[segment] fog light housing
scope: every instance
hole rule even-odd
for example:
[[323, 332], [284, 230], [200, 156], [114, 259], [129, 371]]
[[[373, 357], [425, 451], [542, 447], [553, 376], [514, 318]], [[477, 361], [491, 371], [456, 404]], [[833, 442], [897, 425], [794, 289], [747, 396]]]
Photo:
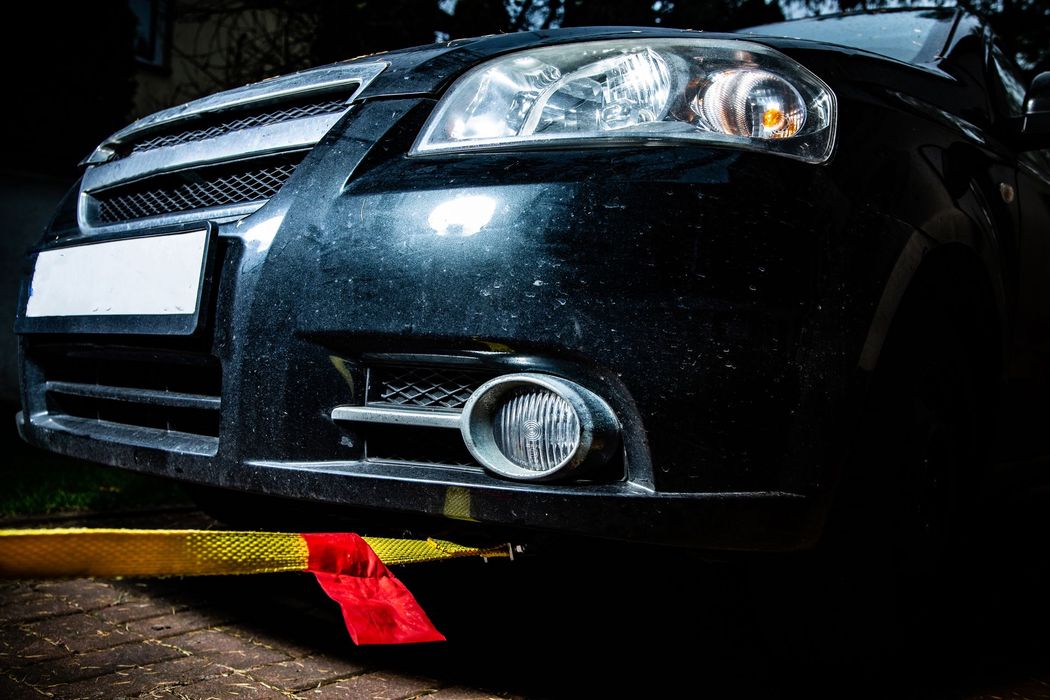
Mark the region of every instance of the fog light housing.
[[607, 462], [618, 444], [619, 425], [612, 411], [602, 399], [582, 386], [557, 377], [530, 373], [505, 375], [486, 382], [474, 392], [465, 406], [461, 430], [467, 449], [484, 467], [504, 477], [528, 481], [543, 481], [578, 475]]

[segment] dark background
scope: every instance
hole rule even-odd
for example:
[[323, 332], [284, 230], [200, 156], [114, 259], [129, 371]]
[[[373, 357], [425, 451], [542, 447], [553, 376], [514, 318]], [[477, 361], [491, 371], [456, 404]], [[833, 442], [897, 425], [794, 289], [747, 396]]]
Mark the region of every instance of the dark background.
[[[885, 0], [464, 0], [176, 0], [98, 0], [58, 10], [46, 2], [20, 8], [20, 32], [1, 46], [18, 107], [3, 114], [10, 121], [5, 159], [8, 168], [59, 175], [73, 175], [72, 166], [107, 134], [144, 114], [222, 89], [316, 65], [367, 54], [446, 39], [560, 26], [612, 25], [667, 26], [720, 32], [822, 11], [887, 5]], [[1030, 73], [1050, 69], [1050, 4], [1040, 0], [980, 0], [971, 6], [987, 16], [1007, 47]], [[939, 3], [896, 1], [892, 4], [930, 5]]]
[[[21, 33], [7, 39], [1, 48], [18, 109], [5, 111], [4, 118], [10, 121], [5, 156], [6, 166], [15, 170], [73, 176], [72, 166], [104, 137], [134, 118], [206, 94], [283, 73], [366, 54], [452, 38], [562, 26], [611, 25], [663, 26], [711, 31], [725, 31], [823, 11], [888, 5], [886, 0], [452, 0], [97, 0], [58, 10], [46, 2], [20, 8]], [[971, 7], [987, 15], [1006, 47], [1029, 72], [1050, 69], [1050, 4], [1042, 0], [980, 0]], [[893, 5], [954, 4], [894, 0]]]
[[[64, 5], [41, 3], [21, 5], [0, 49], [6, 72], [8, 101], [0, 113], [5, 137], [0, 180], [0, 401], [15, 402], [17, 389], [12, 325], [25, 250], [37, 240], [58, 199], [77, 179], [77, 164], [106, 136], [138, 117], [200, 96], [291, 71], [371, 53], [454, 38], [541, 28], [593, 25], [649, 25], [723, 31], [810, 14], [889, 5], [955, 5], [951, 2], [882, 0], [104, 0]], [[1050, 69], [1050, 3], [1045, 0], [978, 0], [969, 6], [987, 15], [1008, 49], [1027, 73]]]
[[[94, 0], [64, 5], [42, 3], [21, 6], [0, 47], [9, 87], [2, 118], [5, 138], [0, 175], [0, 419], [0, 445], [13, 431], [17, 384], [13, 329], [19, 274], [26, 271], [24, 253], [40, 236], [58, 199], [77, 179], [77, 165], [104, 137], [140, 116], [199, 96], [282, 73], [374, 52], [466, 36], [561, 26], [602, 25], [652, 25], [721, 31], [822, 11], [884, 6], [880, 0], [786, 0], [781, 4], [759, 0], [335, 0]], [[528, 654], [558, 639], [560, 645], [543, 655], [575, 669], [573, 654], [600, 639], [611, 663], [626, 662], [616, 650], [622, 642], [633, 648], [631, 661], [648, 670], [689, 669], [687, 684], [700, 661], [728, 663], [723, 675], [743, 697], [773, 681], [763, 665], [736, 651], [755, 648], [755, 623], [738, 617], [746, 587], [735, 570], [701, 578], [660, 574], [686, 565], [662, 558], [650, 568], [634, 562], [627, 568], [613, 556], [571, 562], [590, 584], [551, 608], [543, 597], [510, 606], [490, 591], [490, 605], [520, 630], [522, 652], [503, 665], [474, 662], [492, 657], [483, 615], [458, 615], [456, 603], [480, 608], [474, 591], [446, 596], [442, 586], [409, 580], [411, 589], [431, 594], [423, 607], [460, 626], [446, 630], [466, 642], [427, 660], [436, 671], [478, 684], [533, 683]], [[1025, 677], [1047, 677], [1046, 608], [1029, 602], [1044, 599], [1050, 567], [1044, 555], [1050, 512], [1041, 500], [1036, 508], [1015, 508], [1002, 528], [1029, 536], [1008, 540], [993, 571], [1009, 592], [998, 625], [975, 654], [982, 661], [953, 680], [967, 697], [1038, 697], [1048, 686], [1041, 680], [1003, 692]], [[5, 455], [20, 468], [3, 470], [6, 500], [0, 497], [0, 515], [170, 506], [187, 500], [168, 485], [120, 470], [97, 470], [19, 445]], [[1050, 0], [981, 0], [972, 6], [984, 13], [1027, 74], [1050, 69]], [[602, 691], [588, 685], [594, 678], [582, 673], [568, 687], [592, 694], [624, 694], [624, 677], [601, 673]], [[625, 611], [620, 591], [663, 584], [663, 599]], [[523, 582], [506, 581], [520, 590], [539, 589], [571, 563], [555, 560]], [[698, 632], [696, 643], [679, 648], [660, 641], [683, 629]], [[676, 600], [714, 601], [715, 614], [702, 604], [682, 610]], [[592, 603], [581, 610], [570, 603], [582, 591]], [[280, 633], [299, 634], [304, 628], [298, 618]], [[225, 599], [214, 600], [210, 581], [202, 596], [222, 608]], [[562, 615], [567, 622], [552, 630], [544, 627]], [[900, 698], [915, 695], [915, 689], [901, 688]], [[986, 686], [996, 694], [975, 695]], [[630, 618], [625, 624], [610, 608]]]

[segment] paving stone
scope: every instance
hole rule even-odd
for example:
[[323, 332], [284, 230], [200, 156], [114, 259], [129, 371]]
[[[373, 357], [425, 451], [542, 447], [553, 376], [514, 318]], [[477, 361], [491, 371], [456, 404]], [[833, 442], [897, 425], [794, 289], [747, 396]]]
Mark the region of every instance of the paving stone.
[[113, 647], [133, 640], [142, 639], [139, 635], [100, 620], [86, 613], [75, 613], [75, 614], [48, 619], [25, 625], [24, 628], [55, 644], [61, 645], [73, 652], [84, 652]]
[[164, 639], [163, 643], [173, 646], [191, 654], [202, 655], [215, 662], [239, 670], [266, 665], [290, 659], [289, 655], [281, 651], [263, 646], [237, 637], [220, 630], [209, 630], [191, 632]]
[[22, 670], [19, 675], [32, 685], [70, 682], [95, 677], [159, 662], [181, 656], [179, 650], [156, 644], [134, 642], [108, 649], [65, 657], [56, 661], [42, 662]]
[[8, 676], [0, 676], [0, 698], [4, 698], [4, 700], [43, 700], [46, 696], [41, 692]]
[[122, 624], [142, 619], [174, 614], [180, 611], [188, 609], [187, 605], [182, 604], [176, 605], [146, 599], [130, 601], [95, 611], [93, 614], [100, 619], [116, 624]]
[[271, 648], [278, 648], [294, 659], [314, 655], [318, 652], [318, 647], [316, 643], [300, 642], [293, 641], [285, 629], [285, 634], [264, 632], [254, 629], [242, 627], [235, 624], [231, 624], [224, 630], [228, 633], [250, 642]]
[[128, 593], [113, 586], [112, 584], [91, 579], [79, 579], [75, 580], [50, 582], [41, 585], [39, 589], [64, 600], [75, 608], [84, 611], [98, 610], [126, 602], [128, 598]]
[[181, 611], [130, 621], [121, 625], [126, 629], [148, 639], [159, 639], [197, 630], [206, 629], [220, 625], [228, 620], [228, 616], [219, 611], [199, 610], [188, 609]]
[[378, 700], [406, 700], [433, 693], [440, 685], [433, 680], [387, 673], [371, 673], [296, 693], [297, 697], [313, 700], [343, 700], [347, 698]]
[[117, 647], [77, 655], [72, 658], [79, 668], [78, 675], [83, 678], [135, 668], [181, 657], [181, 653], [176, 649], [160, 644], [137, 641]]
[[17, 588], [10, 589], [0, 592], [0, 608], [4, 608], [11, 605], [18, 605], [33, 600], [41, 595], [33, 590], [31, 586], [23, 584]]
[[486, 693], [487, 692], [461, 687], [452, 687], [439, 690], [435, 693], [425, 696], [427, 700], [516, 700], [515, 696], [509, 696]]
[[201, 680], [232, 673], [229, 668], [212, 663], [205, 658], [184, 656], [171, 660], [137, 668], [127, 669], [58, 687], [53, 689], [59, 697], [89, 700], [111, 699], [118, 697], [134, 697], [146, 694], [154, 694], [171, 699], [166, 689], [196, 683]]
[[70, 655], [69, 651], [62, 647], [48, 642], [26, 630], [16, 627], [10, 627], [0, 630], [0, 669], [10, 669], [28, 665], [42, 661], [56, 659]]
[[76, 673], [77, 666], [70, 655], [59, 660], [41, 662], [18, 670], [15, 675], [18, 680], [27, 684], [38, 687], [59, 684], [63, 683]]
[[33, 592], [25, 595], [20, 595], [0, 607], [0, 625], [27, 622], [39, 619], [64, 615], [70, 615], [78, 612], [76, 608], [61, 598], [37, 592]]
[[266, 700], [273, 698], [286, 698], [283, 694], [271, 688], [240, 673], [234, 673], [229, 675], [209, 679], [188, 685], [169, 688], [168, 692], [176, 697], [188, 700], [201, 700], [205, 698], [218, 700], [227, 698], [241, 700], [253, 699]]
[[[205, 576], [203, 577], [177, 577], [161, 579], [149, 579], [138, 581], [128, 581], [127, 585], [144, 593], [147, 597], [161, 605], [166, 604], [177, 608], [203, 605], [228, 599], [222, 592], [232, 584], [220, 576]], [[243, 600], [243, 589], [232, 599], [238, 601]]]
[[249, 672], [250, 676], [269, 685], [285, 691], [295, 691], [318, 686], [364, 673], [367, 669], [364, 665], [323, 656], [300, 658], [260, 667]]
[[24, 591], [31, 590], [31, 582], [24, 580], [4, 580], [0, 582], [0, 600], [3, 600], [4, 596], [14, 593]]
[[1033, 678], [1011, 687], [1007, 690], [998, 690], [994, 693], [984, 694], [971, 697], [967, 700], [1046, 700], [1050, 699], [1050, 680]]

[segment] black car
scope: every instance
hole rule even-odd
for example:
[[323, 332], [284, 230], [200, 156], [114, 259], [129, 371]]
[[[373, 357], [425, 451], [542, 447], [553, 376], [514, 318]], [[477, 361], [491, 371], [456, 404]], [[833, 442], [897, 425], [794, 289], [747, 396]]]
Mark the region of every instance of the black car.
[[17, 423], [26, 441], [53, 451], [222, 489], [341, 507], [362, 507], [534, 530], [722, 550], [792, 550], [812, 547], [841, 512], [931, 533], [983, 492], [993, 463], [1034, 464], [1046, 454], [1050, 380], [1050, 169], [1050, 73], [1027, 86], [980, 20], [962, 9], [932, 9], [836, 15], [719, 34], [656, 28], [567, 28], [461, 40], [356, 59], [218, 94], [143, 118], [100, 144], [27, 262], [19, 315], [23, 409]]

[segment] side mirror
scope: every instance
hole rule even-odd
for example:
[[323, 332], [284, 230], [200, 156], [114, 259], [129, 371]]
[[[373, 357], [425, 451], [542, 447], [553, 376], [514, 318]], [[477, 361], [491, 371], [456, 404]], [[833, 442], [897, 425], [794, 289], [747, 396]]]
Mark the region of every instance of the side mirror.
[[1050, 72], [1042, 72], [1034, 78], [1027, 92], [1024, 103], [1025, 113], [1021, 119], [1021, 123], [1018, 143], [1020, 151], [1037, 150], [1050, 148]]

